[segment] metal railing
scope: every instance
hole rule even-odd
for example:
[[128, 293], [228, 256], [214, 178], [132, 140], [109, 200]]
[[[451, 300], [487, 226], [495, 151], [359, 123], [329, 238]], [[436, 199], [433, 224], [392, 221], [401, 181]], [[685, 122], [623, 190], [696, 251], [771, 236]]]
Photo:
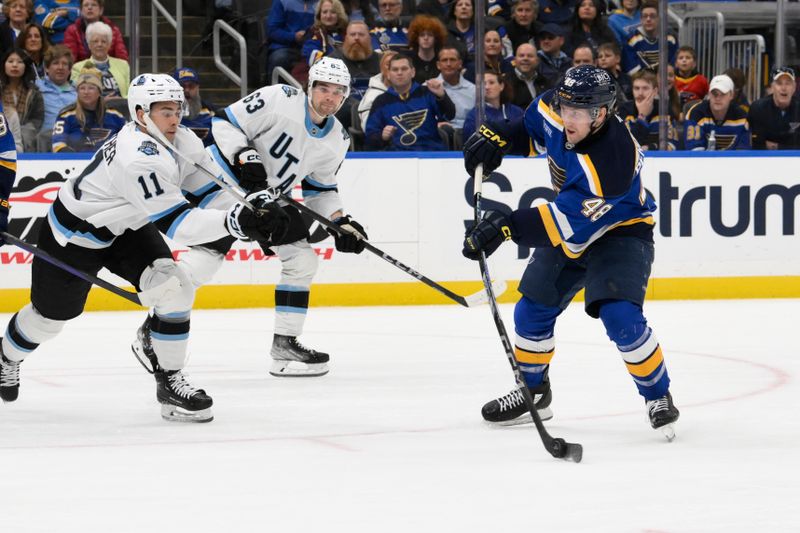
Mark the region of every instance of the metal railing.
[[761, 97], [761, 91], [763, 83], [763, 71], [766, 46], [764, 37], [760, 35], [742, 35], [740, 36], [727, 36], [723, 38], [723, 51], [720, 72], [729, 68], [740, 68], [745, 74], [745, 85], [742, 90], [750, 103]]
[[176, 31], [176, 68], [182, 67], [182, 56], [183, 52], [182, 48], [183, 32], [183, 8], [181, 0], [176, 1], [176, 15], [174, 19], [164, 6], [157, 0], [151, 0], [151, 28], [152, 50], [152, 72], [159, 72], [158, 65], [158, 13], [160, 12], [164, 17]]
[[273, 85], [280, 83], [284, 83], [292, 86], [302, 91], [303, 87], [293, 76], [282, 67], [275, 67], [272, 72], [271, 83]]
[[[247, 46], [245, 38], [231, 26], [221, 19], [217, 19], [214, 23], [213, 30], [213, 49], [214, 61], [217, 68], [235, 83], [240, 84], [240, 92], [243, 99], [248, 93], [247, 87], [248, 81], [247, 52]], [[240, 62], [240, 74], [238, 75], [225, 64], [222, 60], [220, 52], [220, 31], [224, 31], [229, 35], [236, 40], [239, 46]]]
[[691, 46], [697, 51], [697, 69], [710, 77], [712, 77], [720, 72], [722, 53], [722, 42], [724, 35], [724, 18], [721, 12], [699, 11], [687, 13], [683, 19], [683, 25], [680, 30], [679, 44]]

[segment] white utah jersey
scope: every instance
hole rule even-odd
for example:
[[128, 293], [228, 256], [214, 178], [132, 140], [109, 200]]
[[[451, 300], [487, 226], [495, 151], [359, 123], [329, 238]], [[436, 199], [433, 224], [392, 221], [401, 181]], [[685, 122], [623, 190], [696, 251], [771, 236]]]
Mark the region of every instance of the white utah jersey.
[[249, 146], [255, 148], [262, 158], [268, 178], [268, 186], [278, 189], [282, 193], [289, 193], [294, 186], [302, 181], [304, 194], [309, 206], [327, 217], [342, 209], [338, 195], [336, 174], [350, 145], [349, 134], [335, 117], [329, 117], [321, 127], [313, 123], [309, 114], [306, 94], [299, 90], [285, 85], [274, 85], [259, 89], [225, 109], [227, 119], [215, 118], [212, 124], [214, 138], [221, 154], [229, 161], [233, 161], [236, 154]]
[[[64, 183], [48, 215], [48, 220], [56, 239], [62, 246], [70, 243], [89, 248], [99, 249], [109, 246], [115, 238], [129, 229], [136, 230], [151, 222], [155, 223], [164, 234], [185, 245], [213, 242], [230, 234], [225, 228], [225, 211], [196, 209], [184, 198], [181, 186], [184, 180], [191, 180], [198, 171], [189, 163], [179, 160], [147, 134], [138, 129], [135, 123], [129, 121], [118, 134], [104, 143], [82, 173]], [[187, 128], [180, 126], [173, 142], [177, 149], [201, 164], [212, 164], [199, 138]]]

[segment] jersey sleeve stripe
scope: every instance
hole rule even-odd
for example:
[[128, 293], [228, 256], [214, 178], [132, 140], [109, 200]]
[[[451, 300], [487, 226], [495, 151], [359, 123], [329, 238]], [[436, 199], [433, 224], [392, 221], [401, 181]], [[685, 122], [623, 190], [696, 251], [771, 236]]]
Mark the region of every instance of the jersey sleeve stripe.
[[562, 238], [559, 232], [557, 225], [549, 208], [549, 204], [542, 204], [537, 206], [549, 239], [554, 246], [558, 245], [562, 242]]
[[242, 127], [241, 126], [238, 122], [236, 118], [233, 114], [230, 109], [230, 107], [226, 107], [225, 109], [225, 113], [231, 123], [232, 124], [238, 128], [238, 129], [243, 131]]
[[316, 188], [324, 190], [332, 190], [337, 189], [337, 184], [324, 184], [313, 179], [308, 176], [304, 177], [304, 181]]
[[190, 209], [187, 209], [181, 213], [172, 223], [169, 227], [166, 234], [169, 238], [174, 238], [174, 236], [177, 231], [178, 227], [181, 223], [188, 215], [190, 213]]
[[560, 116], [554, 112], [552, 110], [549, 105], [545, 104], [540, 98], [537, 110], [543, 117], [546, 120], [554, 127], [560, 131], [563, 131], [563, 122]]
[[549, 204], [550, 209], [555, 220], [559, 231], [565, 241], [573, 237], [574, 232], [568, 218], [558, 207], [554, 202], [553, 204]]
[[17, 166], [16, 162], [7, 161], [3, 160], [0, 159], [0, 166], [16, 172], [17, 168]]
[[588, 154], [579, 154], [578, 160], [582, 167], [586, 176], [590, 191], [596, 196], [603, 198], [603, 192], [599, 176], [595, 167]]
[[169, 215], [182, 208], [191, 208], [190, 204], [184, 201], [183, 201], [167, 209], [158, 213], [149, 216], [150, 222], [155, 222]]

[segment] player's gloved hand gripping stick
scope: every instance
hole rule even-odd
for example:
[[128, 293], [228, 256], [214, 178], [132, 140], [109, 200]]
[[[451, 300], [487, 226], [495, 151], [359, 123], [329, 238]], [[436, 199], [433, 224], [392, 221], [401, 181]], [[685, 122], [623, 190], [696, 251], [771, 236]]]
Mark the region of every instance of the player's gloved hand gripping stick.
[[[485, 303], [488, 297], [486, 291], [482, 291], [466, 296], [462, 296], [455, 293], [387, 254], [370, 243], [356, 229], [356, 234], [363, 243], [365, 249], [376, 255], [457, 303], [466, 307], [471, 307]], [[146, 113], [144, 117], [149, 133], [165, 147], [207, 175], [214, 183], [252, 209], [252, 205], [248, 203], [241, 191], [176, 149], [160, 131]], [[328, 230], [332, 231], [340, 235], [346, 235], [348, 224], [338, 224], [282, 193], [280, 198], [315, 220]], [[501, 280], [489, 285], [500, 294], [508, 288], [506, 282]]]
[[[488, 296], [488, 300], [495, 324], [506, 355], [514, 373], [516, 384], [532, 417], [544, 446], [553, 457], [575, 462], [580, 462], [582, 458], [582, 445], [575, 443], [569, 443], [561, 438], [553, 438], [547, 431], [536, 408], [533, 397], [525, 382], [515, 358], [513, 348], [501, 317], [491, 283], [485, 254], [483, 248], [479, 247], [476, 253], [484, 285]], [[474, 179], [474, 218], [476, 226], [481, 223], [482, 182], [484, 177], [483, 164], [479, 163], [475, 166]], [[507, 238], [511, 236], [510, 231], [503, 231]], [[500, 244], [496, 243], [493, 250]]]

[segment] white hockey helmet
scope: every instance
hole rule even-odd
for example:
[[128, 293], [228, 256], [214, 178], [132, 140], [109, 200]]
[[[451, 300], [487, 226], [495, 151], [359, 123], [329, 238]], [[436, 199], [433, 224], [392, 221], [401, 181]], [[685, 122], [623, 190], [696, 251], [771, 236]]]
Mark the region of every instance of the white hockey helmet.
[[139, 123], [136, 118], [136, 112], [140, 107], [148, 115], [150, 111], [150, 106], [154, 103], [167, 101], [179, 103], [182, 108], [185, 100], [183, 88], [171, 75], [146, 73], [138, 76], [131, 82], [127, 96], [129, 111], [133, 121]]
[[347, 67], [344, 62], [340, 59], [328, 57], [323, 57], [310, 67], [308, 79], [308, 100], [311, 105], [311, 93], [315, 82], [327, 82], [345, 87], [344, 97], [339, 107], [336, 111], [340, 108], [350, 93], [351, 76]]

